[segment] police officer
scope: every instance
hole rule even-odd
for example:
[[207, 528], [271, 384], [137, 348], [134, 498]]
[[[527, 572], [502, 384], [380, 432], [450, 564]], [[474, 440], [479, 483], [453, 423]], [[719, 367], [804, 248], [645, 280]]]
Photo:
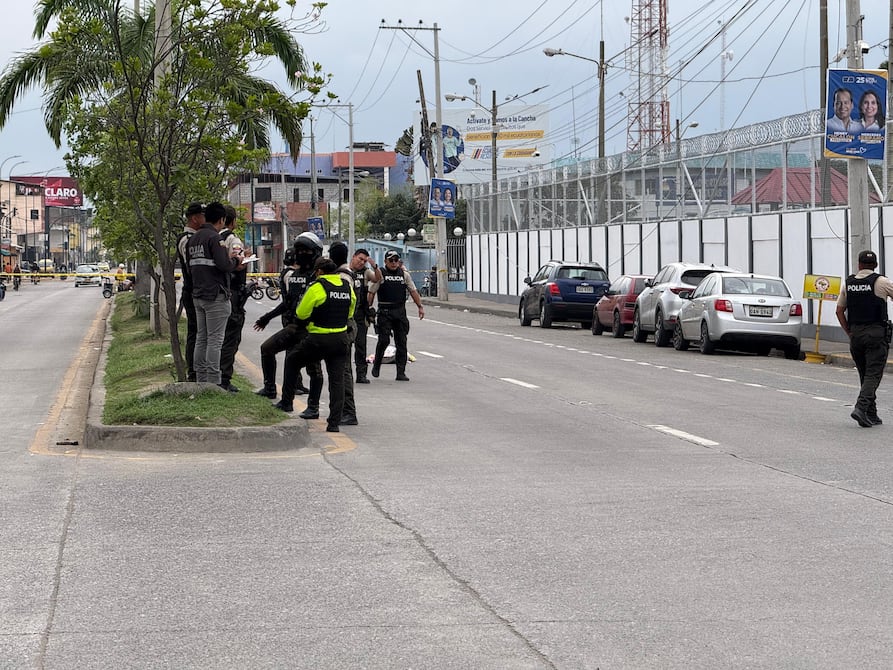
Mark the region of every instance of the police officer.
[[[234, 370], [235, 357], [242, 339], [242, 330], [245, 319], [245, 305], [248, 299], [247, 284], [248, 267], [244, 266], [239, 270], [233, 271], [230, 275], [231, 311], [226, 327], [221, 353], [221, 387], [229, 392], [234, 393], [240, 390], [231, 383]], [[225, 224], [220, 236], [228, 252], [233, 255], [243, 251], [243, 243], [235, 233], [236, 211], [231, 205], [225, 205]]]
[[354, 343], [354, 361], [356, 369], [356, 384], [366, 384], [370, 383], [367, 376], [368, 364], [366, 359], [367, 355], [367, 342], [368, 325], [375, 312], [370, 307], [368, 300], [368, 289], [373, 283], [381, 281], [382, 277], [380, 268], [371, 258], [367, 249], [362, 248], [355, 250], [350, 263], [350, 269], [355, 273], [354, 290], [357, 297], [357, 304], [354, 316], [356, 327], [356, 335]]
[[851, 417], [862, 427], [869, 427], [883, 423], [877, 413], [876, 391], [881, 382], [887, 361], [890, 342], [890, 334], [886, 299], [893, 296], [893, 282], [888, 278], [875, 272], [878, 262], [874, 251], [864, 250], [858, 254], [858, 272], [846, 278], [845, 290], [839, 295], [836, 312], [839, 323], [850, 339], [850, 351], [859, 373], [861, 388]]
[[[337, 273], [337, 267], [331, 259], [323, 257], [315, 262], [316, 281], [312, 283], [305, 293], [297, 309], [297, 317], [307, 323], [307, 334], [296, 347], [289, 351], [286, 358], [286, 368], [310, 366], [325, 361], [329, 388], [329, 412], [326, 431], [339, 433], [344, 403], [344, 367], [348, 362], [348, 323], [354, 312], [356, 300], [350, 281]], [[287, 412], [293, 400], [293, 394], [287, 386], [283, 384], [281, 406]], [[305, 411], [302, 418], [318, 418], [305, 416]]]
[[195, 202], [189, 205], [186, 210], [186, 226], [177, 239], [177, 254], [180, 264], [182, 276], [181, 301], [181, 308], [185, 311], [187, 319], [187, 329], [185, 349], [185, 356], [187, 368], [187, 382], [196, 382], [196, 373], [194, 367], [194, 350], [197, 332], [197, 319], [192, 292], [193, 286], [191, 274], [186, 256], [186, 250], [190, 237], [205, 224], [205, 205]]
[[407, 295], [411, 296], [418, 309], [419, 320], [424, 319], [424, 307], [418, 292], [410, 275], [403, 267], [399, 253], [391, 249], [385, 256], [385, 266], [382, 272], [382, 280], [370, 287], [370, 305], [375, 294], [379, 297], [377, 317], [378, 339], [371, 375], [377, 378], [380, 373], [380, 368], [384, 354], [393, 333], [396, 351], [397, 381], [410, 381], [405, 372], [408, 357], [407, 340], [409, 325], [405, 306]]
[[[264, 384], [256, 393], [271, 399], [277, 397], [276, 380], [276, 354], [293, 348], [306, 334], [306, 324], [301, 322], [296, 315], [297, 306], [313, 278], [313, 265], [322, 254], [322, 246], [317, 236], [306, 231], [298, 236], [293, 244], [294, 267], [283, 272], [280, 283], [283, 300], [277, 307], [260, 317], [254, 324], [254, 329], [261, 332], [275, 316], [282, 316], [283, 328], [264, 342], [261, 346], [261, 362]], [[299, 390], [306, 392], [299, 383], [299, 368], [285, 371], [291, 374], [291, 379], [287, 373], [283, 383], [283, 394], [286, 385], [290, 385], [292, 395]], [[312, 391], [316, 390], [317, 394], [321, 393], [322, 381], [321, 368], [318, 363], [312, 369], [308, 369]], [[320, 386], [318, 390], [314, 389], [314, 381]]]

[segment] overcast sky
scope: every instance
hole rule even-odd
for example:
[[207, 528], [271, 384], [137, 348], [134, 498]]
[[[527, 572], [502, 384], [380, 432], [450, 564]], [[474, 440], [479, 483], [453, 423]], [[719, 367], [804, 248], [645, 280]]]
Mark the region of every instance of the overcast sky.
[[[631, 58], [629, 17], [633, 6], [631, 1], [515, 0], [509, 3], [484, 0], [453, 0], [449, 2], [381, 0], [375, 3], [352, 0], [330, 0], [316, 34], [297, 35], [308, 57], [334, 76], [330, 88], [340, 96], [340, 103], [353, 102], [355, 141], [380, 141], [392, 148], [404, 129], [411, 125], [419, 94], [416, 71], [421, 70], [432, 119], [435, 104], [434, 37], [432, 30], [381, 30], [380, 25], [431, 28], [439, 24], [441, 94], [473, 95], [470, 77], [479, 82], [482, 105], [489, 108], [494, 89], [499, 101], [547, 85], [543, 90], [522, 99], [532, 104], [547, 104], [551, 109], [549, 138], [554, 156], [597, 154], [597, 65], [571, 56], [545, 57], [545, 46], [597, 60], [600, 39], [604, 39], [607, 64], [605, 129], [609, 156], [626, 148], [628, 105], [637, 95], [631, 87], [637, 65]], [[671, 118], [698, 124], [687, 136], [768, 120], [819, 107], [820, 74], [818, 67], [819, 0], [725, 0], [669, 0], [669, 45], [667, 61]], [[21, 100], [0, 136], [0, 161], [17, 154], [22, 157], [8, 160], [0, 177], [7, 178], [14, 165], [17, 174], [40, 174], [62, 165], [64, 150], [55, 149], [44, 128], [39, 91]], [[4, 64], [17, 53], [34, 48], [32, 2], [5, 2], [0, 59]], [[873, 68], [886, 59], [886, 50], [876, 45], [887, 40], [888, 3], [881, 0], [861, 0], [865, 41], [872, 46], [864, 65]], [[320, 109], [314, 126], [318, 153], [345, 150], [349, 141], [347, 123]], [[845, 45], [845, 2], [828, 0], [831, 58]], [[273, 80], [282, 76], [271, 67], [263, 72]], [[720, 28], [725, 22], [725, 59], [721, 58], [723, 40]], [[299, 0], [298, 13], [310, 5]], [[462, 107], [461, 101], [443, 104]], [[286, 150], [280, 141], [274, 150]], [[719, 84], [725, 67], [725, 84]]]

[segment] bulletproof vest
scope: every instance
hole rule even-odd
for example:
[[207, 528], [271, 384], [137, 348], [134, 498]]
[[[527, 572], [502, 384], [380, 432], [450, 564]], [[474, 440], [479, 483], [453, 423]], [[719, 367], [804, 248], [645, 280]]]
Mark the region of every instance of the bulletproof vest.
[[846, 303], [847, 320], [849, 324], [880, 324], [887, 320], [886, 300], [876, 296], [874, 292], [874, 286], [879, 276], [876, 272], [862, 279], [857, 279], [855, 275], [847, 276], [846, 285], [847, 296]]
[[351, 300], [351, 286], [349, 281], [341, 276], [341, 285], [331, 284], [328, 280], [321, 277], [317, 280], [326, 292], [326, 298], [324, 302], [314, 308], [310, 320], [315, 326], [328, 329], [343, 328], [347, 326]]
[[283, 315], [283, 321], [286, 326], [289, 323], [301, 323], [296, 314], [296, 309], [312, 279], [309, 275], [300, 273], [298, 270], [291, 270], [291, 274], [284, 278], [281, 284], [281, 294], [286, 305], [286, 309]]
[[353, 282], [354, 292], [356, 296], [356, 304], [354, 316], [355, 320], [360, 321], [365, 320], [368, 308], [368, 300], [367, 296], [368, 290], [367, 283], [365, 277], [365, 270], [355, 273]]
[[383, 278], [380, 286], [378, 290], [378, 299], [380, 304], [405, 304], [408, 291], [403, 269], [390, 270], [386, 268], [382, 270]]
[[[179, 260], [181, 269], [183, 285], [183, 289], [187, 291], [191, 291], [193, 286], [191, 274], [189, 270], [188, 260], [182, 252], [181, 247], [183, 244], [188, 243], [188, 238], [192, 236], [195, 233], [192, 231], [184, 231], [178, 236], [176, 246], [177, 252], [177, 256]], [[186, 242], [183, 243], [184, 238], [186, 238]]]

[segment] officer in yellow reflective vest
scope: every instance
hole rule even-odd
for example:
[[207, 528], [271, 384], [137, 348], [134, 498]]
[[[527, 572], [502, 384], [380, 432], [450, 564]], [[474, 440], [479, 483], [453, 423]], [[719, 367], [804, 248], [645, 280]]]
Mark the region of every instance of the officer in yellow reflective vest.
[[[285, 358], [286, 375], [295, 367], [300, 368], [314, 362], [325, 361], [329, 390], [329, 415], [327, 419], [327, 432], [338, 432], [344, 405], [344, 367], [347, 363], [348, 339], [347, 326], [354, 313], [356, 298], [350, 282], [337, 273], [337, 266], [330, 258], [324, 257], [317, 259], [314, 267], [315, 281], [308, 287], [296, 310], [297, 317], [307, 322], [307, 335]], [[287, 389], [283, 387], [282, 398], [276, 406], [285, 411], [293, 411], [293, 397], [286, 397]], [[309, 406], [301, 415], [302, 419], [319, 419], [319, 408]]]

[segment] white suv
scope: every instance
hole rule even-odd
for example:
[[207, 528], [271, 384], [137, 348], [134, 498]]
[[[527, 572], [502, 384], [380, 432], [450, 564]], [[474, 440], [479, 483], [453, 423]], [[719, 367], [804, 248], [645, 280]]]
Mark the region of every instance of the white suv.
[[715, 272], [741, 272], [731, 267], [679, 262], [673, 262], [661, 268], [654, 278], [646, 282], [646, 287], [639, 295], [636, 301], [633, 326], [633, 341], [640, 343], [645, 342], [649, 333], [654, 333], [654, 341], [657, 347], [664, 347], [670, 344], [677, 317], [683, 303], [678, 294], [683, 291], [692, 290], [708, 275]]

